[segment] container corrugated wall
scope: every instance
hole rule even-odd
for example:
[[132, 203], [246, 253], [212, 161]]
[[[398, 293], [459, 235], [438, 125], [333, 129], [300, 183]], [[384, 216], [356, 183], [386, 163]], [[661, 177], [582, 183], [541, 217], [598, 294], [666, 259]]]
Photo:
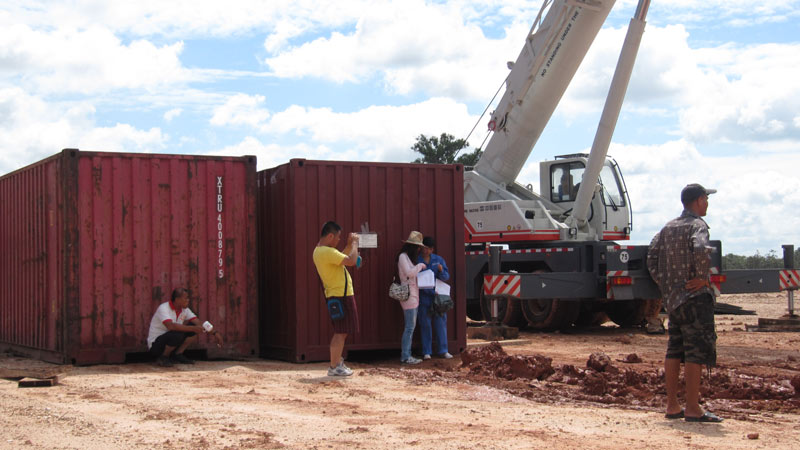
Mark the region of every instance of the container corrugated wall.
[[361, 332], [347, 338], [346, 350], [399, 349], [404, 317], [399, 304], [387, 296], [388, 287], [396, 270], [396, 254], [412, 229], [437, 237], [437, 253], [444, 257], [450, 269], [455, 309], [448, 314], [448, 341], [451, 351], [460, 352], [466, 345], [463, 214], [463, 170], [461, 165], [438, 165], [313, 161], [296, 159], [287, 164], [258, 173], [259, 200], [261, 341], [262, 355], [297, 362], [326, 360], [330, 357], [328, 347], [332, 334], [332, 327], [326, 311], [319, 280], [311, 257], [324, 221], [334, 220], [344, 227], [343, 232], [362, 231], [366, 228], [378, 235], [378, 249], [362, 249], [364, 264], [360, 269], [349, 268], [353, 278]]
[[0, 258], [0, 272], [4, 280], [0, 293], [1, 342], [49, 361], [85, 364], [123, 361], [126, 353], [147, 351], [146, 338], [151, 316], [159, 304], [168, 300], [174, 287], [188, 287], [192, 293], [191, 307], [201, 318], [211, 320], [223, 334], [226, 343], [221, 351], [209, 345], [210, 356], [242, 356], [254, 354], [258, 349], [255, 212], [256, 204], [256, 162], [254, 157], [233, 158], [177, 155], [82, 152], [70, 148], [53, 157], [0, 178], [3, 254]]

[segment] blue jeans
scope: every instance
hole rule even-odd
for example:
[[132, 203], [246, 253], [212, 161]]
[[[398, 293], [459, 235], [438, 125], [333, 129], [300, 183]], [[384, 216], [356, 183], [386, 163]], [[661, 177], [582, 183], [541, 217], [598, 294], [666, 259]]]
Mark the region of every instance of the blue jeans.
[[433, 300], [433, 296], [428, 296], [421, 293], [418, 316], [422, 347], [422, 353], [425, 355], [432, 355], [432, 341], [435, 336], [437, 343], [435, 354], [440, 355], [448, 352], [447, 331], [447, 318], [446, 314], [440, 316], [435, 314], [431, 317], [429, 313]]
[[411, 357], [411, 351], [412, 339], [417, 319], [417, 308], [404, 310], [405, 326], [401, 341], [401, 361], [404, 361]]

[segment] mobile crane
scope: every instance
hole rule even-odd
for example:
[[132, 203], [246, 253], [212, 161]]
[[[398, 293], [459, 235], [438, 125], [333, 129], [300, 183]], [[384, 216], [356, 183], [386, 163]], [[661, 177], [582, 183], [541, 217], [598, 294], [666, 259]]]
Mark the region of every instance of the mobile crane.
[[[508, 325], [547, 329], [599, 323], [607, 317], [621, 326], [640, 324], [652, 308], [658, 308], [660, 292], [645, 268], [647, 246], [621, 245], [616, 242], [630, 239], [632, 214], [628, 192], [618, 164], [607, 153], [644, 30], [650, 0], [640, 0], [627, 32], [590, 154], [568, 154], [540, 163], [539, 193], [515, 181], [538, 139], [614, 4], [614, 0], [545, 0], [515, 62], [507, 64], [510, 69], [503, 94], [488, 122], [491, 134], [480, 160], [464, 177], [464, 200], [468, 314]], [[741, 273], [725, 292], [749, 292], [778, 291], [778, 271], [769, 272], [769, 288], [765, 287], [763, 273]], [[727, 277], [721, 273], [721, 244], [716, 240], [711, 262], [717, 273], [711, 281], [719, 291]]]

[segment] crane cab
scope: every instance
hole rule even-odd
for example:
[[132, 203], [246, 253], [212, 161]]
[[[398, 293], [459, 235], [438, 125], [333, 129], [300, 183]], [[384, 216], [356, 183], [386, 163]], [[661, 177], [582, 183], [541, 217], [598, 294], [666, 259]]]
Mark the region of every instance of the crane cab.
[[[632, 223], [632, 218], [628, 193], [619, 166], [613, 158], [607, 157], [601, 170], [597, 185], [593, 187], [593, 195], [589, 207], [588, 221], [589, 234], [594, 234], [597, 240], [629, 240]], [[582, 182], [589, 155], [583, 153], [557, 156], [553, 161], [540, 162], [540, 193], [552, 207], [551, 215], [559, 221], [564, 222], [574, 211], [575, 201]]]

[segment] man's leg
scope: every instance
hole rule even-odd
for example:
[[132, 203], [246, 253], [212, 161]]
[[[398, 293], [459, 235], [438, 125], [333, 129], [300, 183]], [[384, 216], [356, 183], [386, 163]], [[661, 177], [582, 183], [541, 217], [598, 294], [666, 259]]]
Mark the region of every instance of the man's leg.
[[678, 308], [669, 314], [667, 351], [665, 357], [665, 386], [667, 397], [666, 414], [678, 414], [682, 411], [678, 398], [680, 367], [685, 358], [684, 336], [682, 326], [685, 321], [685, 304]]
[[185, 339], [185, 333], [176, 331], [168, 331], [157, 338], [153, 343], [150, 350], [152, 355], [155, 357], [158, 365], [168, 367], [172, 365], [170, 358], [175, 350], [183, 344]]
[[432, 340], [433, 336], [432, 333], [431, 318], [429, 315], [430, 304], [424, 304], [421, 299], [418, 309], [417, 321], [419, 325], [422, 348], [422, 354], [430, 356], [432, 353]]
[[437, 349], [436, 355], [444, 355], [448, 353], [447, 322], [447, 316], [446, 313], [441, 315], [436, 314], [432, 319], [434, 333], [437, 343], [436, 347]]
[[716, 338], [713, 307], [714, 301], [710, 295], [704, 294], [699, 296], [690, 298], [688, 302], [694, 314], [694, 319], [686, 328], [685, 334], [686, 354], [686, 362], [684, 370], [686, 397], [685, 417], [690, 418], [700, 418], [706, 413], [699, 403], [702, 371], [704, 365], [712, 366], [716, 365]]
[[666, 414], [678, 414], [681, 410], [680, 404], [678, 400], [678, 391], [679, 379], [681, 360], [676, 358], [665, 358], [665, 384], [667, 399]]
[[198, 340], [198, 338], [197, 334], [194, 334], [190, 336], [185, 338], [183, 342], [177, 349], [174, 354], [183, 354], [183, 353], [187, 348]]
[[665, 334], [665, 330], [663, 322], [659, 316], [662, 305], [662, 299], [655, 299], [653, 300], [644, 300], [647, 302], [646, 307], [647, 308], [645, 329], [648, 334]]
[[703, 415], [704, 411], [699, 403], [701, 377], [702, 375], [702, 365], [695, 363], [686, 362], [684, 371], [685, 383], [686, 402], [685, 415], [689, 417], [699, 417]]
[[331, 340], [330, 345], [330, 367], [333, 368], [337, 366], [341, 360], [341, 358], [346, 340], [347, 334], [343, 333], [341, 334], [334, 334]]

